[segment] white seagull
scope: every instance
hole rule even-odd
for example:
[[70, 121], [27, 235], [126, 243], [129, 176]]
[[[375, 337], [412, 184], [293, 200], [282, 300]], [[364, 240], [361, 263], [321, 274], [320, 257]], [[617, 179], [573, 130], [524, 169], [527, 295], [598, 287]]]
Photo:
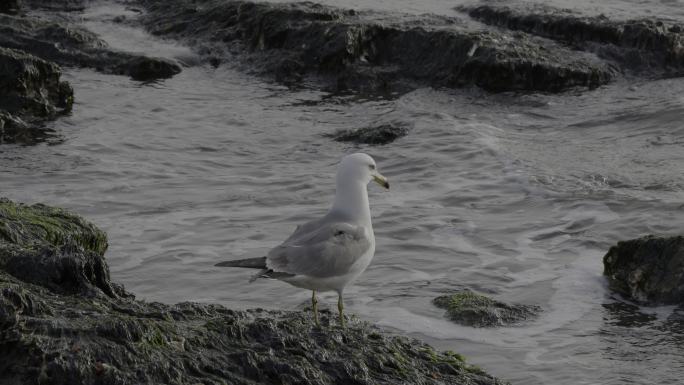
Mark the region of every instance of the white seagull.
[[339, 164], [336, 179], [336, 192], [333, 205], [325, 216], [298, 226], [290, 237], [263, 257], [221, 262], [214, 266], [262, 269], [253, 278], [268, 278], [281, 280], [297, 287], [312, 290], [312, 304], [315, 323], [320, 326], [318, 317], [316, 291], [336, 291], [338, 295], [338, 307], [341, 327], [345, 327], [345, 319], [343, 313], [343, 289], [359, 276], [369, 265], [375, 253], [375, 239], [372, 226], [367, 189], [368, 182], [374, 181], [389, 190], [389, 184], [386, 178], [379, 173], [375, 162], [370, 156], [362, 153], [356, 153], [344, 157]]

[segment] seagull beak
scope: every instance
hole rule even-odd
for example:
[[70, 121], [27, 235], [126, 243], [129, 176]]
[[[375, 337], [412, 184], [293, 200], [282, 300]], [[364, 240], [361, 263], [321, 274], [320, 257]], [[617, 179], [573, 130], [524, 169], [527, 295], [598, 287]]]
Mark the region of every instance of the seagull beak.
[[373, 173], [372, 176], [373, 180], [381, 186], [388, 190], [389, 190], [389, 183], [387, 179], [385, 177], [378, 173]]

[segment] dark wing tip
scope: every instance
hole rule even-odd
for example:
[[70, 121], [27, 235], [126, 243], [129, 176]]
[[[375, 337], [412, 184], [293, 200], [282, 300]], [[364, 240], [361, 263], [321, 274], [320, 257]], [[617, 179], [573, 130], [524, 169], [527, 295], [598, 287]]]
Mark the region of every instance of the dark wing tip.
[[266, 257], [259, 257], [257, 258], [252, 258], [237, 260], [226, 261], [215, 264], [214, 266], [219, 267], [231, 267], [252, 268], [256, 268], [261, 269], [266, 268]]

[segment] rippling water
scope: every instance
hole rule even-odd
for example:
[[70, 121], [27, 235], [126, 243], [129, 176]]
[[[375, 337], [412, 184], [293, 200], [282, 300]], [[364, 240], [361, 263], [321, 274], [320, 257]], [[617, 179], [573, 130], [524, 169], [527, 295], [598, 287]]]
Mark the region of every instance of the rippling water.
[[[144, 83], [85, 70], [67, 69], [65, 77], [75, 88], [77, 102], [72, 115], [50, 124], [52, 139], [36, 146], [0, 146], [0, 195], [27, 202], [42, 202], [75, 210], [109, 232], [108, 258], [114, 279], [144, 299], [171, 303], [186, 300], [221, 303], [236, 308], [258, 307], [291, 309], [308, 300], [310, 293], [270, 280], [247, 284], [248, 271], [212, 267], [218, 260], [261, 255], [287, 237], [298, 223], [325, 213], [332, 199], [336, 161], [347, 152], [364, 151], [374, 156], [393, 186], [391, 192], [369, 187], [378, 250], [372, 266], [346, 294], [349, 313], [389, 328], [468, 355], [470, 361], [515, 384], [679, 384], [684, 371], [684, 313], [669, 307], [639, 308], [611, 295], [601, 274], [603, 253], [615, 242], [647, 234], [681, 234], [684, 205], [684, 79], [621, 82], [589, 92], [570, 92], [562, 95], [488, 94], [475, 89], [457, 90], [420, 89], [393, 100], [335, 96], [312, 90], [293, 91], [229, 69], [195, 66], [164, 82]], [[453, 325], [431, 303], [431, 298], [465, 285], [506, 301], [540, 304], [545, 311], [538, 320], [516, 327], [483, 330]], [[194, 60], [190, 50], [152, 39], [140, 31], [102, 22], [116, 8], [94, 8], [87, 12], [84, 23], [119, 48], [178, 58], [189, 64]], [[352, 146], [333, 142], [323, 134], [390, 121], [410, 124], [410, 135], [384, 147]]]

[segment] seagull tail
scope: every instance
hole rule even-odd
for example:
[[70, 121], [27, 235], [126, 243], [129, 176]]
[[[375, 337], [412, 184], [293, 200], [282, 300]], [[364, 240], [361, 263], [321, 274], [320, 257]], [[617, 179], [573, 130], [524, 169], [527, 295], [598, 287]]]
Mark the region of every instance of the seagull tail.
[[215, 264], [214, 266], [221, 267], [235, 267], [244, 268], [263, 269], [267, 269], [266, 264], [266, 257], [258, 257], [256, 258], [252, 258], [237, 260], [226, 261]]

